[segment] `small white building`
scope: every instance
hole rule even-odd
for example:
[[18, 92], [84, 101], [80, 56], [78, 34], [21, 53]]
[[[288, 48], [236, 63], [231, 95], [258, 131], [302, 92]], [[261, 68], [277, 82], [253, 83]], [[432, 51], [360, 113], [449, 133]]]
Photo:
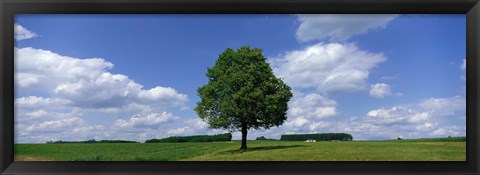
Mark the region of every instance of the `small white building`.
[[316, 140], [309, 140], [311, 139], [304, 141], [306, 142], [316, 142]]

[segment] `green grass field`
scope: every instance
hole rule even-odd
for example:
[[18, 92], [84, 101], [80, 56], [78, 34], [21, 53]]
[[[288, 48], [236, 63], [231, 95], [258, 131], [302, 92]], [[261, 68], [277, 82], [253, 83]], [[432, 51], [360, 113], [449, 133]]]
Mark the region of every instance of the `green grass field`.
[[430, 139], [379, 141], [358, 141], [336, 142], [315, 142], [311, 143], [291, 141], [248, 141], [248, 151], [239, 151], [240, 141], [224, 142], [192, 143], [157, 143], [147, 144], [135, 143], [125, 144], [121, 143], [93, 144], [15, 144], [15, 160], [38, 161], [42, 160], [61, 161], [466, 161], [466, 145], [465, 141], [457, 140], [453, 139]]

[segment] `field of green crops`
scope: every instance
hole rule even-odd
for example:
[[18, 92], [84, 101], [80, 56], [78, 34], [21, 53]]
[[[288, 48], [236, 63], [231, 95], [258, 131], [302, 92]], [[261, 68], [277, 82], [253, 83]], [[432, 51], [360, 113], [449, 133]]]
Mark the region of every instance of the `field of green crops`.
[[15, 144], [15, 160], [38, 161], [44, 160], [57, 161], [225, 161], [304, 161], [466, 161], [466, 144], [464, 139], [439, 139], [398, 140], [384, 141], [357, 141], [335, 142], [314, 142], [310, 143], [293, 141], [248, 141], [249, 150], [245, 151], [239, 151], [240, 141], [224, 142], [186, 143], [153, 143], [149, 144], [135, 143], [109, 143], [87, 144]]

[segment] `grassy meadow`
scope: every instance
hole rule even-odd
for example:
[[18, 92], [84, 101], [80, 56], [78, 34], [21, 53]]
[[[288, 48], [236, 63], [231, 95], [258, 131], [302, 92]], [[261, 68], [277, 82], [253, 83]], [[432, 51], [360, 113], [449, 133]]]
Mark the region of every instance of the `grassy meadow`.
[[341, 141], [335, 142], [331, 141], [317, 142], [285, 141], [248, 141], [248, 151], [240, 151], [240, 141], [220, 142], [199, 142], [177, 143], [107, 143], [85, 144], [15, 144], [15, 159], [19, 161], [101, 161], [466, 161], [466, 143], [463, 139], [449, 138], [433, 139], [398, 140], [378, 141]]

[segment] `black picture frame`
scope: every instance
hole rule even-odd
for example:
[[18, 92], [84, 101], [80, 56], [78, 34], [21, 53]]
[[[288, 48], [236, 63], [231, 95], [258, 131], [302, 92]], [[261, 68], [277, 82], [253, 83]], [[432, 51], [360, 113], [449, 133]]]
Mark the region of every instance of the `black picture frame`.
[[[0, 45], [0, 95], [1, 99], [0, 106], [0, 171], [2, 175], [19, 174], [25, 175], [30, 174], [248, 174], [376, 174], [479, 174], [479, 129], [480, 125], [478, 109], [479, 105], [479, 70], [480, 12], [480, 5], [479, 0], [0, 0], [0, 36], [1, 40]], [[466, 39], [467, 43], [466, 54], [467, 65], [466, 78], [467, 89], [466, 94], [467, 114], [466, 125], [467, 154], [465, 162], [417, 162], [380, 161], [366, 162], [255, 162], [248, 161], [242, 162], [86, 162], [44, 162], [14, 161], [14, 32], [14, 14], [151, 14], [161, 14], [307, 14], [319, 14], [326, 13], [339, 14], [344, 13], [367, 14], [466, 14]]]

